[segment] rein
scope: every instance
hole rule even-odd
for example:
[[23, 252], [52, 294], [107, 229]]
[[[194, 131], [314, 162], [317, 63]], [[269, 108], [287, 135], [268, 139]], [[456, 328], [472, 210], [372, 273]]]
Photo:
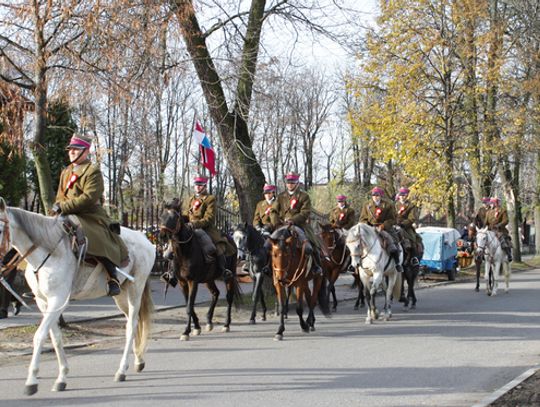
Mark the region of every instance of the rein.
[[333, 234], [333, 245], [327, 246], [327, 249], [331, 251], [331, 253], [329, 257], [331, 261], [335, 264], [339, 266], [343, 265], [346, 255], [347, 250], [346, 249], [346, 245], [344, 244], [342, 252], [341, 259], [339, 262], [334, 259], [334, 252], [337, 247], [338, 240], [335, 237], [335, 231]]
[[[308, 271], [306, 267], [307, 263], [307, 257], [305, 253], [305, 249], [308, 242], [307, 240], [303, 242], [302, 247], [301, 256], [297, 267], [293, 274], [291, 279], [284, 278], [278, 279], [276, 272], [280, 272], [283, 274], [287, 274], [285, 271], [289, 268], [290, 260], [286, 267], [282, 268], [274, 268], [275, 273], [273, 273], [274, 277], [274, 284], [279, 283], [287, 287], [291, 287], [302, 277], [304, 273], [307, 275]], [[292, 258], [292, 245], [289, 250], [291, 253]]]
[[[32, 246], [21, 256], [18, 252], [8, 263], [5, 268], [0, 275], [3, 277], [14, 269], [18, 267], [20, 263], [22, 263], [38, 246], [32, 243]], [[0, 222], [3, 222], [5, 224], [4, 228], [4, 232], [2, 237], [2, 241], [0, 244], [0, 253], [7, 253], [10, 243], [10, 234], [9, 221], [6, 217], [5, 219], [0, 219]]]

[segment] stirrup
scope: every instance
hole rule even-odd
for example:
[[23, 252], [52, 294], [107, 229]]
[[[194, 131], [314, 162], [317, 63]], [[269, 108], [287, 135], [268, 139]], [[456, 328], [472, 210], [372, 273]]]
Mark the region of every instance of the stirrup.
[[121, 292], [120, 285], [118, 280], [114, 278], [110, 278], [108, 281], [108, 290], [107, 295], [110, 296], [115, 296], [120, 294]]

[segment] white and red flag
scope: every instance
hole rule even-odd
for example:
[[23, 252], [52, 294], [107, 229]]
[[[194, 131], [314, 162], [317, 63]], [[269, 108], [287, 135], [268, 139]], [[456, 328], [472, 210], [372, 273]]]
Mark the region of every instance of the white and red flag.
[[216, 175], [215, 162], [215, 154], [208, 137], [202, 126], [197, 119], [194, 126], [193, 135], [199, 146], [200, 151], [201, 155], [202, 165], [209, 171], [212, 176]]

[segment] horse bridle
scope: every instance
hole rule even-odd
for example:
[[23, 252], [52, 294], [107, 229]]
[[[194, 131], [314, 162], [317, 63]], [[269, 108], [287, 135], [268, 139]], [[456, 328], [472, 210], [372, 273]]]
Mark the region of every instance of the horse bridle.
[[[6, 218], [0, 218], [0, 222], [4, 223], [4, 226], [2, 234], [2, 238], [0, 242], [0, 267], [4, 266], [3, 265], [3, 258], [9, 250], [10, 246], [10, 233], [9, 220], [6, 216]], [[37, 247], [33, 242], [32, 246], [27, 250], [25, 254], [21, 256], [19, 253], [6, 265], [6, 267], [0, 274], [2, 277], [14, 269], [32, 253]]]
[[165, 225], [161, 225], [160, 228], [166, 231], [171, 234], [171, 238], [175, 243], [180, 244], [185, 244], [191, 241], [195, 233], [192, 230], [191, 232], [186, 240], [179, 240], [178, 236], [183, 224], [181, 217], [182, 216], [177, 210], [169, 209], [166, 211], [173, 212], [177, 217], [176, 223], [174, 229], [171, 229]]
[[[292, 276], [293, 277], [289, 279], [285, 278], [279, 279], [278, 280], [277, 273], [285, 274], [284, 278], [288, 274], [286, 272], [289, 268], [290, 264], [290, 260], [292, 257], [292, 253], [294, 245], [290, 245], [288, 248], [288, 255], [289, 262], [286, 267], [280, 268], [276, 268], [273, 264], [273, 268], [276, 273], [273, 273], [274, 279], [274, 284], [278, 282], [282, 285], [289, 287], [293, 285], [298, 280], [299, 280], [303, 273], [302, 270], [306, 268], [305, 272], [307, 274], [309, 270], [305, 267], [307, 262], [306, 258], [305, 249], [308, 242], [307, 238], [302, 244], [302, 249], [300, 259], [297, 267]], [[291, 236], [297, 238], [298, 236], [295, 232], [291, 232]]]
[[337, 232], [334, 230], [331, 231], [332, 234], [333, 244], [326, 247], [331, 251], [331, 253], [329, 257], [331, 261], [337, 265], [342, 265], [345, 259], [346, 255], [346, 246], [345, 244], [342, 253], [341, 259], [338, 263], [334, 258], [334, 251], [337, 247], [337, 242], [338, 244], [339, 239], [336, 238]]

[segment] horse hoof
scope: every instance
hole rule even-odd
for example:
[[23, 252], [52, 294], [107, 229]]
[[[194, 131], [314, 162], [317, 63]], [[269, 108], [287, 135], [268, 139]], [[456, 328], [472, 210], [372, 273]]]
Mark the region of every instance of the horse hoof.
[[57, 382], [59, 383], [55, 383], [52, 389], [52, 391], [58, 391], [56, 392], [64, 391], [66, 388], [66, 383], [64, 382]]
[[403, 304], [405, 305], [403, 305], [403, 310], [404, 312], [408, 312], [409, 310], [409, 309], [408, 305]]
[[230, 332], [230, 328], [229, 326], [226, 326], [222, 327], [222, 328], [221, 332], [225, 333]]
[[365, 324], [369, 325], [373, 323], [373, 321], [371, 320], [367, 320], [366, 319]]
[[411, 310], [415, 310], [416, 309], [416, 305], [414, 304], [413, 303], [410, 307]]
[[[201, 333], [201, 329], [193, 329], [192, 334], [195, 336], [199, 336]], [[207, 330], [208, 332], [208, 329]]]
[[213, 329], [213, 324], [207, 324], [205, 327], [205, 331], [207, 332], [211, 332]]
[[353, 309], [356, 310], [360, 309], [359, 308], [358, 304], [357, 306], [356, 304]]
[[255, 325], [256, 323], [255, 319], [250, 319], [248, 323], [250, 325]]
[[310, 331], [310, 329], [308, 328], [302, 328], [302, 332], [305, 333], [309, 333]]
[[180, 341], [189, 341], [190, 338], [189, 335], [186, 335], [184, 334], [180, 336]]
[[311, 326], [310, 329], [310, 331], [314, 332], [316, 329], [314, 326]]
[[25, 387], [24, 394], [28, 396], [34, 395], [38, 390], [38, 384], [34, 384], [30, 385], [26, 385]]
[[118, 382], [124, 382], [126, 379], [126, 375], [122, 373], [117, 373], [115, 376], [115, 381]]
[[479, 287], [476, 287], [475, 290], [475, 292], [479, 292]]
[[263, 316], [259, 319], [262, 321], [266, 321], [266, 316]]
[[283, 339], [283, 335], [279, 334], [276, 334], [274, 337], [274, 341], [282, 341]]
[[145, 362], [141, 362], [143, 363], [137, 364], [135, 366], [135, 371], [138, 373], [144, 370], [145, 366]]

